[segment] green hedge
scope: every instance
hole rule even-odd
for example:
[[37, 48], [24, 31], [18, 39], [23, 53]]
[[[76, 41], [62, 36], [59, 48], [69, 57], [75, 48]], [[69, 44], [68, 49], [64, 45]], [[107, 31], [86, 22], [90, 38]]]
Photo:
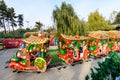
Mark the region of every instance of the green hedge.
[[11, 35], [8, 34], [4, 35], [0, 35], [0, 38], [23, 38], [23, 35]]

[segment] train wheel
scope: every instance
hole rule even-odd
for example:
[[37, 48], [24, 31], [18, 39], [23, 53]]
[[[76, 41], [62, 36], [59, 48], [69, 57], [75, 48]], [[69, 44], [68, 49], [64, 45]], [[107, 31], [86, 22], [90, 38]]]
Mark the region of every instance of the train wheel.
[[73, 63], [73, 59], [69, 58], [66, 63], [68, 64], [72, 64]]
[[43, 58], [39, 57], [35, 59], [34, 65], [37, 66], [38, 70], [38, 71], [43, 72], [45, 72], [47, 67], [47, 66], [46, 62]]

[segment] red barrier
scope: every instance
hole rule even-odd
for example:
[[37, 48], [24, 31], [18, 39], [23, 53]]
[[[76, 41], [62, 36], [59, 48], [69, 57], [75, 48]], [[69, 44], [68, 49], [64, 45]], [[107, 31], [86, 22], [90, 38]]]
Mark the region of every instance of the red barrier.
[[19, 48], [17, 47], [21, 46], [22, 42], [22, 39], [4, 39], [3, 41], [3, 45], [7, 48]]

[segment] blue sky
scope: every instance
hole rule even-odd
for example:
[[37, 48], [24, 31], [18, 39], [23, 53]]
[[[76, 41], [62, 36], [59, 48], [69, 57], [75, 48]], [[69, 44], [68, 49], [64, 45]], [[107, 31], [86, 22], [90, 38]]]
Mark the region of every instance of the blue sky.
[[53, 25], [53, 22], [52, 13], [55, 8], [56, 5], [60, 7], [61, 3], [64, 1], [67, 3], [71, 4], [73, 7], [76, 13], [79, 17], [80, 19], [82, 18], [87, 21], [87, 18], [91, 11], [92, 12], [93, 12], [98, 9], [100, 13], [101, 14], [107, 19], [109, 19], [110, 15], [111, 12], [112, 14], [112, 11], [120, 11], [120, 0], [6, 0], [5, 1], [8, 7], [14, 7], [16, 14], [23, 14], [24, 16], [24, 26], [26, 27], [28, 25], [26, 21], [29, 21], [29, 26], [33, 27], [35, 23], [35, 21], [39, 21], [43, 23], [45, 25], [44, 28], [44, 29], [48, 27], [49, 26]]

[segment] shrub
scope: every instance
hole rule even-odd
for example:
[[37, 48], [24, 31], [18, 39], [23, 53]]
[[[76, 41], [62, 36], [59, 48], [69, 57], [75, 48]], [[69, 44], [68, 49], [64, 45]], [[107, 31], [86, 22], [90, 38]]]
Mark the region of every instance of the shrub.
[[[120, 57], [117, 52], [111, 52], [108, 59], [107, 57], [105, 60], [105, 61], [100, 63], [99, 61], [98, 64], [99, 67], [97, 67], [91, 68], [91, 72], [90, 76], [91, 74], [91, 79], [94, 80], [115, 80], [116, 77], [120, 76]], [[89, 78], [84, 78], [87, 80], [89, 80]], [[88, 77], [88, 76], [89, 75], [85, 76]]]

